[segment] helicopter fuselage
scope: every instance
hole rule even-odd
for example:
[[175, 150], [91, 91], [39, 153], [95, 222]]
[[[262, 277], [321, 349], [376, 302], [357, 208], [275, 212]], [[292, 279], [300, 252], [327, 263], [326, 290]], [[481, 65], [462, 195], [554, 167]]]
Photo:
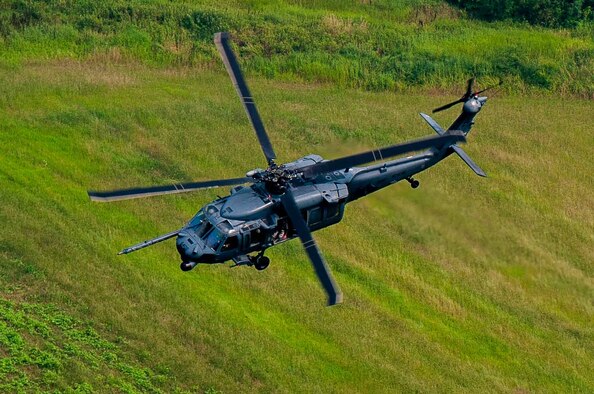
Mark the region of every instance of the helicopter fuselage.
[[[197, 264], [221, 263], [232, 259], [239, 264], [251, 264], [247, 254], [263, 251], [270, 247], [291, 239], [297, 236], [287, 217], [280, 200], [280, 195], [271, 194], [263, 182], [257, 182], [249, 186], [237, 186], [231, 189], [230, 195], [215, 200], [205, 205], [177, 235], [177, 248], [183, 261], [191, 269]], [[346, 204], [404, 179], [410, 179], [414, 175], [434, 165], [452, 153], [445, 146], [442, 150], [430, 149], [420, 154], [367, 167], [357, 167], [323, 174], [311, 179], [299, 179], [292, 182], [292, 191], [298, 206], [310, 230], [315, 231], [336, 224], [342, 220]], [[309, 155], [283, 166], [296, 170], [323, 161], [319, 155]]]
[[[177, 235], [177, 249], [182, 259], [182, 269], [189, 270], [202, 263], [211, 264], [234, 260], [236, 264], [251, 264], [253, 260], [248, 257], [249, 253], [259, 252], [298, 236], [291, 224], [281, 202], [282, 193], [274, 194], [263, 180], [248, 186], [235, 186], [229, 195], [213, 201], [202, 208]], [[405, 179], [415, 188], [419, 183], [411, 177], [436, 164], [454, 152], [451, 146], [445, 146], [440, 149], [432, 148], [418, 154], [365, 167], [356, 167], [319, 174], [312, 178], [297, 177], [291, 180], [292, 194], [310, 231], [316, 231], [342, 221], [346, 204]], [[468, 134], [474, 123], [474, 119], [486, 101], [486, 97], [473, 96], [466, 102], [461, 113], [448, 130], [455, 130]], [[283, 165], [283, 170], [296, 171], [324, 161], [319, 155], [310, 155]], [[253, 170], [247, 173], [251, 176], [263, 170]], [[450, 131], [436, 130], [440, 135]]]

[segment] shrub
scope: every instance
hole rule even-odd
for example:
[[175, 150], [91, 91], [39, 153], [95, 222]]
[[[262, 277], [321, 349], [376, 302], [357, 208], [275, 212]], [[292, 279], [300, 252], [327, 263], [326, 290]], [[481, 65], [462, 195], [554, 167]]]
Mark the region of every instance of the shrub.
[[575, 27], [581, 22], [592, 19], [592, 9], [594, 6], [594, 0], [447, 0], [451, 3], [464, 9], [472, 16], [489, 21], [504, 20], [511, 20], [549, 27]]

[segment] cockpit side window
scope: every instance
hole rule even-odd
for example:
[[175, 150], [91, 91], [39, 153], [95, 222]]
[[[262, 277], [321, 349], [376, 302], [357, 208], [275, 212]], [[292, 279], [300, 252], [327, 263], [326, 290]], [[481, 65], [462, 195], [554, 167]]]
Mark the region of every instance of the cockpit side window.
[[211, 248], [215, 250], [218, 248], [224, 236], [218, 229], [214, 228], [207, 236], [205, 240], [206, 245]]
[[251, 232], [251, 245], [253, 246], [258, 245], [264, 243], [265, 239], [265, 235], [264, 230], [263, 232], [261, 228], [257, 228]]
[[231, 236], [227, 238], [227, 239], [223, 244], [221, 248], [221, 251], [226, 251], [238, 248], [239, 245], [237, 236]]

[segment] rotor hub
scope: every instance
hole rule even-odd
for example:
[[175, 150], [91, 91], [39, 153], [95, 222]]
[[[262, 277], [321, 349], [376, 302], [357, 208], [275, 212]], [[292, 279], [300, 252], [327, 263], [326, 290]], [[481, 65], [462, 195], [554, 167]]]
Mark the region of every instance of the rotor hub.
[[246, 175], [264, 183], [266, 190], [272, 194], [283, 195], [291, 182], [299, 177], [299, 172], [295, 170], [289, 169], [282, 165], [279, 166], [273, 163], [265, 170], [254, 170], [247, 173]]

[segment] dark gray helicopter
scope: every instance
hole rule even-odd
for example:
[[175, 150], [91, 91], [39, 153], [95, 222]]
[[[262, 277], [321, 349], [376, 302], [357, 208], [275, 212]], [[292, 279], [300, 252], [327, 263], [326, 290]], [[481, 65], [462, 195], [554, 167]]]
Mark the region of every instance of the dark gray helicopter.
[[[122, 250], [119, 254], [126, 254], [177, 236], [177, 249], [182, 259], [181, 270], [189, 271], [199, 264], [221, 263], [232, 259], [238, 265], [255, 266], [259, 271], [268, 267], [270, 260], [263, 254], [268, 248], [294, 238], [299, 237], [328, 296], [328, 305], [342, 302], [342, 294], [310, 232], [338, 223], [342, 218], [347, 203], [402, 180], [407, 180], [414, 189], [420, 185], [412, 176], [434, 165], [455, 152], [480, 176], [486, 175], [456, 143], [463, 142], [487, 98], [478, 96], [484, 91], [472, 92], [474, 79], [469, 80], [466, 93], [459, 100], [439, 108], [435, 112], [448, 108], [458, 103], [464, 103], [462, 113], [448, 129], [444, 130], [429, 115], [421, 114], [438, 135], [332, 160], [324, 160], [318, 155], [309, 155], [285, 164], [276, 164], [276, 156], [230, 44], [227, 33], [217, 33], [213, 39], [255, 131], [268, 165], [267, 169], [256, 169], [239, 178], [100, 192], [88, 191], [92, 201], [112, 201], [187, 192], [216, 187], [238, 185], [232, 188], [229, 195], [206, 204], [183, 228]], [[390, 161], [391, 157], [419, 150], [426, 150], [417, 155]], [[365, 163], [382, 162], [368, 167], [357, 167]]]

